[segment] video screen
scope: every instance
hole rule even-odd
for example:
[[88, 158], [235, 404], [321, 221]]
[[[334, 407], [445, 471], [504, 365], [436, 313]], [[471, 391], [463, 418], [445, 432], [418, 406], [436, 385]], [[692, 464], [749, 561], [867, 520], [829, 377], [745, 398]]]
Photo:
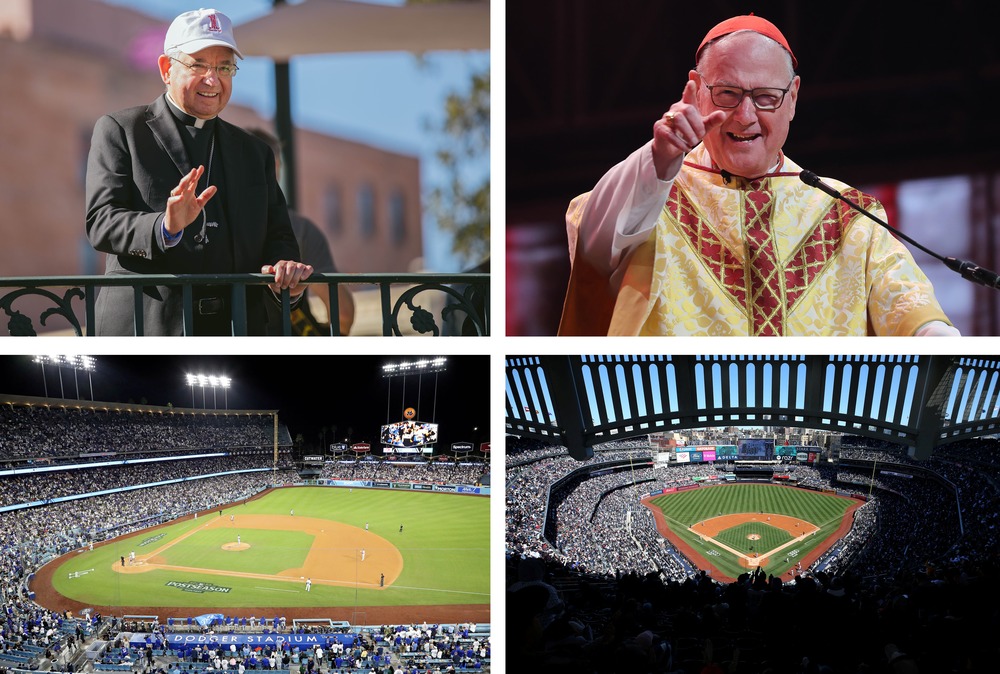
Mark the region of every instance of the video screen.
[[437, 442], [438, 432], [438, 424], [416, 421], [404, 421], [381, 426], [381, 441], [385, 452], [405, 452], [409, 451], [416, 452], [422, 450], [426, 453], [430, 453], [432, 449], [431, 445]]
[[774, 449], [775, 443], [773, 439], [759, 439], [750, 438], [738, 440], [738, 458], [743, 459], [772, 459], [774, 454]]

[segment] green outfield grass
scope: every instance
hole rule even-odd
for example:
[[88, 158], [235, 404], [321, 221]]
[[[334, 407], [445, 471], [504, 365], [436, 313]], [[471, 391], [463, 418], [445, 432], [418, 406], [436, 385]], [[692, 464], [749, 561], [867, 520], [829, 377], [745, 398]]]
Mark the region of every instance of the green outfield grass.
[[[152, 530], [145, 530], [88, 551], [67, 554], [52, 577], [55, 589], [67, 597], [95, 607], [178, 606], [220, 609], [245, 607], [378, 606], [454, 604], [489, 604], [489, 498], [436, 493], [317, 487], [279, 488], [259, 499], [226, 507], [220, 518], [219, 511]], [[398, 549], [403, 565], [399, 576], [384, 588], [377, 588], [377, 568], [360, 566], [355, 548], [325, 547], [322, 554], [352, 560], [356, 576], [375, 573], [374, 586], [355, 581], [345, 587], [315, 584], [305, 593], [304, 582], [225, 575], [230, 572], [272, 575], [302, 565], [315, 538], [304, 531], [240, 529], [241, 515], [288, 515], [293, 508], [296, 522], [311, 518], [329, 521], [333, 530], [344, 532], [341, 525], [371, 532]], [[161, 569], [139, 573], [117, 573], [111, 568], [132, 551], [139, 557], [183, 538], [161, 554], [159, 563], [224, 573], [217, 574]], [[223, 544], [236, 542], [236, 533], [251, 548], [238, 552], [222, 550]], [[187, 591], [169, 583], [200, 584], [201, 592]], [[208, 519], [217, 518], [223, 527], [205, 529]], [[235, 524], [228, 521], [231, 514], [236, 514]]]
[[[799, 518], [820, 528], [817, 532], [774, 555], [764, 569], [768, 574], [781, 575], [795, 565], [797, 560], [815, 548], [839, 527], [844, 514], [856, 501], [840, 496], [784, 486], [765, 484], [734, 484], [701, 488], [661, 495], [652, 499], [652, 504], [661, 510], [672, 532], [704, 556], [723, 573], [734, 578], [747, 571], [732, 553], [688, 530], [697, 523], [721, 515], [744, 513], [770, 513]], [[751, 554], [750, 545], [757, 552], [766, 552], [793, 539], [785, 531], [761, 521], [744, 523], [721, 532], [715, 539], [745, 554]], [[760, 540], [750, 541], [750, 534], [758, 535]]]

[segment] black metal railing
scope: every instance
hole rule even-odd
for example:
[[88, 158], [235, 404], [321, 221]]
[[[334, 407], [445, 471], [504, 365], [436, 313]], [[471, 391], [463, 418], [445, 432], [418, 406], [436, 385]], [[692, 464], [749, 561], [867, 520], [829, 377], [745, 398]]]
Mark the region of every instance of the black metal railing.
[[[239, 337], [247, 334], [246, 288], [265, 285], [274, 278], [264, 274], [215, 274], [181, 275], [162, 275], [12, 277], [0, 279], [0, 318], [9, 336], [43, 336], [52, 323], [59, 323], [63, 332], [71, 332], [77, 336], [95, 336], [95, 303], [99, 289], [105, 287], [132, 287], [134, 300], [134, 335], [143, 336], [143, 289], [149, 286], [169, 286], [182, 288], [184, 335], [192, 335], [194, 322], [194, 289], [205, 285], [224, 286], [230, 294], [232, 334]], [[490, 332], [490, 275], [483, 273], [393, 273], [339, 274], [315, 274], [303, 283], [329, 286], [329, 311], [331, 318], [339, 315], [338, 287], [346, 284], [353, 290], [377, 289], [382, 336], [413, 334], [438, 336], [457, 335], [489, 336]], [[281, 295], [281, 335], [292, 335], [290, 295], [286, 289]], [[339, 320], [330, 320], [330, 336], [340, 336]], [[408, 320], [410, 329], [402, 330], [400, 320]]]

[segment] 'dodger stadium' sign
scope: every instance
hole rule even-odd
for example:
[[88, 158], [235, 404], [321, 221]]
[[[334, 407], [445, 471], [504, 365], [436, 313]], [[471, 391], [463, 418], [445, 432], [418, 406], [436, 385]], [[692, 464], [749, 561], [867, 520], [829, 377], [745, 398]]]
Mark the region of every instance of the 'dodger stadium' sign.
[[[307, 646], [312, 647], [318, 645], [325, 648], [334, 643], [353, 644], [354, 635], [334, 633], [331, 634], [165, 634], [165, 643], [171, 648], [176, 649], [193, 648], [198, 645], [211, 644], [235, 645], [239, 648], [245, 644], [251, 647], [267, 645], [278, 646], [286, 643], [290, 646]], [[139, 639], [143, 639], [143, 635], [137, 635]]]

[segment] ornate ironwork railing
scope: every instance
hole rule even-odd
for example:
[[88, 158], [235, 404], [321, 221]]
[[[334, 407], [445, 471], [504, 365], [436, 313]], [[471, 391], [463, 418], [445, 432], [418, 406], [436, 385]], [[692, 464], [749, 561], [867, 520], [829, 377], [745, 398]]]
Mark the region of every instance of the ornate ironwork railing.
[[[175, 275], [166, 274], [125, 276], [0, 277], [0, 335], [19, 336], [45, 335], [52, 323], [59, 323], [61, 332], [84, 336], [95, 336], [95, 301], [101, 287], [132, 287], [135, 315], [135, 335], [143, 336], [143, 289], [148, 286], [172, 286], [182, 288], [184, 335], [191, 335], [194, 322], [194, 288], [207, 285], [227, 287], [230, 294], [232, 334], [239, 337], [247, 334], [246, 291], [248, 287], [266, 285], [273, 277], [262, 274], [223, 274]], [[339, 316], [338, 287], [347, 285], [354, 290], [377, 290], [382, 336], [400, 336], [411, 334], [438, 336], [457, 335], [488, 336], [490, 332], [490, 274], [394, 273], [350, 274], [313, 274], [305, 283], [309, 285], [324, 284], [328, 286], [330, 316]], [[281, 296], [281, 335], [292, 335], [290, 298], [286, 289]], [[330, 320], [330, 336], [340, 336], [339, 321]]]

